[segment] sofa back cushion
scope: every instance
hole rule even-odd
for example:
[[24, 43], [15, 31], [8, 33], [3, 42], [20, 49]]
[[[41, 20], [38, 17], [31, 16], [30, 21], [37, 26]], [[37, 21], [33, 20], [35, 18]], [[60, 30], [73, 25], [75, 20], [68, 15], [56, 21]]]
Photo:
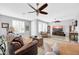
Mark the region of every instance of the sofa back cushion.
[[12, 42], [12, 43], [14, 47], [12, 47], [16, 50], [20, 48], [24, 45], [22, 37], [18, 36], [20, 37], [15, 37]]
[[14, 50], [15, 51], [20, 48], [22, 47], [20, 43], [18, 42], [12, 42], [11, 45], [12, 43], [12, 47]]
[[19, 42], [21, 45], [22, 47], [24, 45], [23, 40], [21, 36], [17, 37], [16, 36], [13, 40], [13, 42]]

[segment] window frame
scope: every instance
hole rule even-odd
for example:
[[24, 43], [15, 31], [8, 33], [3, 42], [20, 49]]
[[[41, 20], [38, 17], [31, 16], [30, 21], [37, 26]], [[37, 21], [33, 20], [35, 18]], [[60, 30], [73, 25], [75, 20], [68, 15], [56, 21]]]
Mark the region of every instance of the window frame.
[[[16, 21], [20, 23], [18, 24], [21, 24], [19, 26], [20, 31], [16, 30], [18, 31], [15, 31], [15, 33], [20, 34], [20, 33], [25, 33], [26, 32], [25, 28], [25, 24], [26, 25], [24, 20], [16, 20], [12, 20], [12, 26], [15, 28], [13, 24], [13, 21]], [[21, 22], [22, 23], [23, 21], [24, 25], [23, 28], [24, 26], [24, 31], [22, 30], [20, 26], [21, 25], [22, 26]], [[22, 31], [23, 31], [23, 32], [22, 32]]]

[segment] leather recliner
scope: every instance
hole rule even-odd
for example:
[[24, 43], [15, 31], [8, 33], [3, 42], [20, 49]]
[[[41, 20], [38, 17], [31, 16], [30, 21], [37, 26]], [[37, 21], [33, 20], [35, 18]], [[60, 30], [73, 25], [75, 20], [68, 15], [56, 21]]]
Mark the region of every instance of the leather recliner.
[[12, 42], [10, 46], [11, 46], [10, 49], [11, 47], [10, 51], [10, 55], [37, 55], [38, 51], [37, 46], [38, 40], [34, 40], [28, 44], [23, 45], [23, 46], [16, 50], [15, 51], [15, 46], [18, 45], [18, 42]]

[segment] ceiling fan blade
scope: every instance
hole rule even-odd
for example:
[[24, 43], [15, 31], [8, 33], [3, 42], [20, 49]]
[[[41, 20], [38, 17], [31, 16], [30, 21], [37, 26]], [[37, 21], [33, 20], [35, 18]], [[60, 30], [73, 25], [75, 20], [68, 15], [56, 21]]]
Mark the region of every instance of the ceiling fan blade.
[[29, 6], [36, 11], [37, 11], [32, 5], [28, 3]]
[[42, 14], [49, 14], [47, 12], [41, 11], [39, 12]]
[[47, 7], [48, 5], [46, 2], [44, 5], [39, 8], [39, 12], [40, 11]]
[[27, 12], [30, 13], [34, 13], [36, 11], [31, 11], [33, 12]]

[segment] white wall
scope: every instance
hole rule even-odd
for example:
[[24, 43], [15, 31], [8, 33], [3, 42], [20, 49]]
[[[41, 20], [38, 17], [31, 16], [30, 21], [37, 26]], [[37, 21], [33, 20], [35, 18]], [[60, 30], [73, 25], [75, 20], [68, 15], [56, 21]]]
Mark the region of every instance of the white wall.
[[64, 28], [63, 29], [63, 30], [67, 37], [69, 34], [69, 27], [72, 23], [72, 20], [67, 20], [63, 21]]
[[[29, 29], [31, 29], [31, 24], [31, 22], [23, 19], [16, 18], [7, 16], [1, 15], [0, 16], [0, 29], [2, 29], [1, 23], [9, 23], [9, 26], [12, 26], [12, 20], [20, 20], [25, 21], [25, 25], [29, 25], [30, 27]], [[31, 30], [30, 31], [26, 31], [25, 33], [22, 33], [22, 35], [30, 35], [31, 34]], [[1, 30], [0, 33], [1, 35]], [[3, 32], [2, 31], [2, 33], [3, 33]]]
[[[6, 34], [7, 33], [5, 28], [2, 28], [2, 23], [7, 23], [11, 26], [12, 23], [10, 18], [2, 16], [1, 14], [0, 17], [0, 34], [1, 36], [4, 32]], [[4, 29], [4, 30], [3, 31], [3, 29]]]

